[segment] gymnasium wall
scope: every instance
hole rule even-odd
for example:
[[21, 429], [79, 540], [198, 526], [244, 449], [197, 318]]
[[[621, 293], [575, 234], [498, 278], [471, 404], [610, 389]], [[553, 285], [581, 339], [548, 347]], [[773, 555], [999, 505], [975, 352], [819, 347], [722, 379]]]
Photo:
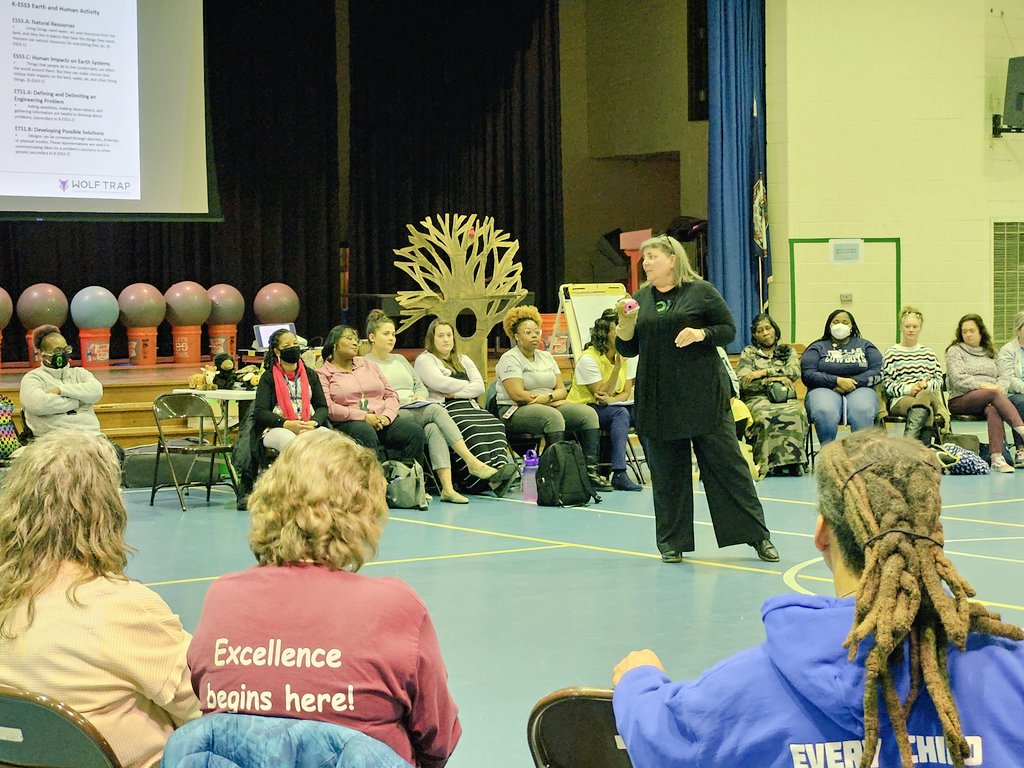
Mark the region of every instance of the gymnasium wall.
[[[991, 114], [1001, 108], [1008, 55], [1024, 55], [1024, 11], [1019, 3], [970, 0], [867, 0], [855, 4], [833, 0], [769, 0], [767, 7], [767, 82], [769, 215], [775, 274], [770, 305], [785, 334], [805, 343], [819, 336], [827, 312], [841, 306], [854, 312], [865, 336], [883, 348], [896, 339], [896, 300], [921, 306], [926, 316], [923, 342], [944, 349], [961, 314], [972, 311], [993, 318], [992, 220], [1024, 221], [1024, 136], [991, 137]], [[833, 263], [826, 243], [804, 242], [820, 238], [892, 238], [865, 246], [861, 263]], [[899, 248], [899, 284], [896, 280], [896, 244]]]

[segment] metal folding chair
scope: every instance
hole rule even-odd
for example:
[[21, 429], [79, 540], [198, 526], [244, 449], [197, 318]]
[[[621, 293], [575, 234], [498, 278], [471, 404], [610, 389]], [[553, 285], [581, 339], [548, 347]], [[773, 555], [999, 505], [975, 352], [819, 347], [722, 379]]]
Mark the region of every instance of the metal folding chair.
[[0, 766], [23, 768], [45, 766], [49, 768], [121, 768], [121, 764], [105, 738], [78, 712], [59, 701], [47, 696], [0, 685]]
[[[198, 393], [163, 394], [155, 399], [153, 406], [154, 417], [158, 432], [158, 444], [155, 459], [150, 505], [154, 504], [156, 491], [172, 484], [157, 484], [160, 456], [167, 453], [173, 485], [177, 492], [182, 511], [186, 511], [183, 489], [206, 486], [206, 501], [210, 501], [212, 485], [230, 485], [237, 495], [239, 485], [237, 476], [231, 460], [232, 446], [226, 442], [217, 426], [216, 417], [208, 401]], [[163, 423], [169, 421], [191, 420], [198, 419], [198, 427], [194, 443], [171, 442], [164, 434]], [[188, 480], [195, 463], [201, 455], [209, 457], [209, 470], [206, 482]], [[192, 455], [193, 459], [183, 483], [179, 481], [174, 463], [170, 458], [172, 454]], [[217, 456], [223, 456], [230, 480], [213, 479]], [[211, 425], [212, 429], [206, 429], [207, 422]]]
[[612, 690], [586, 687], [572, 687], [557, 690], [541, 699], [534, 707], [529, 718], [527, 728], [528, 742], [536, 768], [633, 768], [624, 744], [617, 733], [612, 705]]

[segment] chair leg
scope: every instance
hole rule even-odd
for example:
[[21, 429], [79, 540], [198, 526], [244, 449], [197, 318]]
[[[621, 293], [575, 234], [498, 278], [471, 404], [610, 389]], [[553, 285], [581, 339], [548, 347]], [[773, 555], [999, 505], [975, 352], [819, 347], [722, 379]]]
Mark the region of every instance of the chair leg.
[[150, 506], [154, 506], [155, 495], [157, 488], [158, 470], [162, 446], [158, 442], [154, 465], [153, 480], [151, 490]]
[[179, 500], [182, 512], [187, 512], [181, 487], [178, 480], [174, 465], [174, 462], [171, 454], [168, 454], [168, 461], [173, 481]]
[[213, 480], [214, 465], [217, 454], [213, 453], [210, 453], [208, 480], [206, 486], [207, 491], [206, 498], [207, 505], [210, 503]]
[[224, 456], [232, 487], [237, 497], [239, 494], [239, 490], [241, 486], [237, 473], [232, 462], [233, 455], [229, 452], [224, 454]]
[[638, 457], [631, 439], [627, 439], [626, 448], [626, 459], [628, 465], [636, 477], [638, 483], [642, 484], [645, 482], [643, 477], [642, 466]]

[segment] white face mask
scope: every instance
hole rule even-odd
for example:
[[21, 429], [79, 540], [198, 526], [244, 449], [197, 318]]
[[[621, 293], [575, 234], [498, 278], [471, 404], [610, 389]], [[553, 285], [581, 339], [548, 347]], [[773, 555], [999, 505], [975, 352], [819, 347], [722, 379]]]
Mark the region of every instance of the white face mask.
[[850, 335], [852, 330], [851, 326], [844, 323], [839, 323], [831, 325], [830, 332], [833, 338], [837, 340], [846, 340]]

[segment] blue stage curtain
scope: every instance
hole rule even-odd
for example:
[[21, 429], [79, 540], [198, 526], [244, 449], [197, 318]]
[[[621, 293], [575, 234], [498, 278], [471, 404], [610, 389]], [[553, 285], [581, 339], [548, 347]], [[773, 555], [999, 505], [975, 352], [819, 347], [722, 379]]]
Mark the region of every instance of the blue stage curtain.
[[734, 316], [737, 328], [737, 337], [727, 350], [738, 353], [749, 340], [749, 325], [754, 315], [761, 310], [765, 282], [771, 270], [767, 254], [755, 243], [753, 217], [754, 186], [760, 178], [764, 182], [765, 129], [764, 100], [764, 0], [708, 0], [709, 96], [709, 200], [708, 277], [722, 293]]

